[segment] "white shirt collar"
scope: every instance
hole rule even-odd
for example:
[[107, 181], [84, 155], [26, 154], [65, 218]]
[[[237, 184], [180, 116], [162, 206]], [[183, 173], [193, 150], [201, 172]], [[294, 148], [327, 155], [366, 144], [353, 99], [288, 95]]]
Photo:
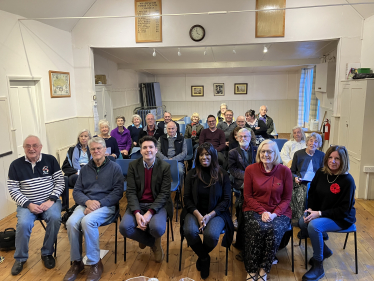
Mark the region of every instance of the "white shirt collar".
[[167, 138], [176, 138], [177, 137], [177, 133], [176, 132], [175, 136], [170, 137], [167, 133]]
[[[40, 157], [39, 158], [36, 162], [40, 162], [42, 159], [42, 153], [40, 153]], [[26, 155], [25, 156], [25, 161], [28, 162], [32, 164], [32, 162], [28, 159]]]
[[153, 168], [154, 165], [156, 160], [156, 156], [155, 159], [152, 164], [153, 165], [149, 166], [148, 165], [143, 159], [143, 164], [144, 168], [148, 169], [148, 170], [152, 168]]

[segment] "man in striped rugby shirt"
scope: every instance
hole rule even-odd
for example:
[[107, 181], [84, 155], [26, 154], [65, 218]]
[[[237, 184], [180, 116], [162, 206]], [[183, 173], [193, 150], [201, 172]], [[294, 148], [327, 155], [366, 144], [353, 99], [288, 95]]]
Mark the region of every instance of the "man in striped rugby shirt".
[[59, 165], [55, 157], [47, 154], [41, 154], [42, 146], [40, 139], [36, 136], [30, 135], [24, 140], [23, 147], [26, 155], [13, 161], [10, 166], [7, 183], [10, 195], [17, 204], [17, 221], [15, 245], [16, 249], [14, 254], [15, 262], [11, 271], [12, 275], [17, 275], [22, 271], [24, 263], [28, 260], [28, 247], [31, 233], [35, 219], [43, 219], [47, 224], [43, 245], [41, 249], [41, 257], [45, 267], [50, 269], [55, 267], [55, 261], [52, 255], [54, 251], [54, 246], [60, 226], [61, 204], [59, 197], [65, 188], [63, 175]]

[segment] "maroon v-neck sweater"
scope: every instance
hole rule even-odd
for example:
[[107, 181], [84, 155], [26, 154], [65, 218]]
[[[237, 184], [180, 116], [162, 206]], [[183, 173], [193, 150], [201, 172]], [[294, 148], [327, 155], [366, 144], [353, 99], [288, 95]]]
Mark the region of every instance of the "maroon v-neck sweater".
[[284, 215], [291, 219], [292, 213], [290, 206], [291, 196], [292, 196], [293, 184], [292, 174], [289, 168], [281, 164], [274, 166], [271, 172], [265, 172], [265, 170], [262, 163], [260, 162], [248, 166], [245, 171], [244, 182], [244, 198], [243, 211], [254, 211], [260, 214], [266, 211], [271, 213], [275, 213], [279, 216]]

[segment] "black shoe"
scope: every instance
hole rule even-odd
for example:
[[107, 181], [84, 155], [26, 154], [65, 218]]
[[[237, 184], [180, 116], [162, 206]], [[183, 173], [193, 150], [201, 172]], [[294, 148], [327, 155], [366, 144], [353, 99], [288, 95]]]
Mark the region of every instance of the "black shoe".
[[[332, 250], [328, 248], [328, 247], [324, 242], [323, 255], [323, 260], [324, 260], [332, 256], [333, 255], [333, 251]], [[313, 257], [309, 260], [309, 264], [312, 265], [313, 265], [314, 258]]]
[[205, 279], [209, 277], [210, 265], [210, 257], [209, 254], [206, 258], [202, 259], [201, 260], [201, 270], [200, 274], [202, 279]]
[[45, 256], [41, 256], [42, 262], [43, 260], [44, 265], [47, 269], [51, 269], [55, 267], [55, 260], [52, 255], [49, 255]]
[[321, 261], [317, 261], [313, 259], [313, 265], [311, 269], [306, 273], [303, 275], [302, 280], [303, 281], [316, 281], [320, 279], [325, 276], [323, 265], [323, 262]]
[[25, 262], [21, 262], [16, 260], [11, 270], [11, 274], [14, 276], [19, 274], [23, 269], [23, 266]]

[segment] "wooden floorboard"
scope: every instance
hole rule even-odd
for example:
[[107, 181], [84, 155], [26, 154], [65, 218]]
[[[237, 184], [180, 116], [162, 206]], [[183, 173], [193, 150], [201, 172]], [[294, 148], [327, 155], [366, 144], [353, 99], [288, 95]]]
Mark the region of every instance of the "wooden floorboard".
[[[174, 241], [169, 236], [169, 263], [166, 262], [166, 256], [162, 263], [156, 263], [149, 248], [140, 249], [137, 242], [127, 239], [126, 263], [123, 259], [124, 239], [118, 231], [118, 241], [117, 264], [114, 263], [115, 224], [99, 228], [101, 248], [109, 250], [108, 254], [103, 258], [104, 270], [101, 280], [126, 280], [133, 277], [140, 276], [157, 277], [161, 281], [166, 280], [177, 281], [184, 277], [188, 277], [194, 280], [200, 280], [200, 274], [195, 265], [197, 258], [191, 248], [187, 247], [186, 241], [183, 242], [183, 254], [181, 271], [179, 271], [179, 254], [180, 246], [179, 221], [175, 223], [175, 216], [173, 221]], [[323, 263], [326, 275], [322, 280], [374, 280], [374, 218], [374, 200], [356, 200], [357, 222], [358, 259], [359, 274], [355, 275], [354, 244], [354, 235], [350, 233], [346, 249], [343, 250], [345, 234], [329, 233], [329, 239], [326, 243], [333, 250], [334, 255]], [[40, 252], [45, 232], [37, 220], [30, 239], [29, 250], [29, 258], [21, 274], [17, 276], [11, 276], [10, 271], [14, 261], [13, 257], [14, 251], [0, 251], [0, 255], [6, 258], [0, 266], [0, 280], [61, 280], [70, 267], [70, 247], [66, 230], [62, 225], [58, 237], [58, 241], [56, 265], [55, 269], [49, 270], [44, 267], [40, 257]], [[273, 266], [267, 280], [276, 281], [301, 280], [302, 275], [306, 272], [304, 264], [304, 240], [300, 246], [296, 235], [299, 229], [294, 228], [294, 243], [276, 253], [280, 263]], [[226, 255], [225, 248], [221, 246], [222, 236], [218, 245], [211, 253], [211, 268], [210, 275], [207, 281], [227, 281], [231, 280], [238, 281], [245, 280], [246, 274], [243, 262], [237, 261], [234, 256], [240, 252], [231, 246], [228, 256], [228, 275], [225, 277], [225, 261]], [[0, 221], [0, 230], [16, 226], [17, 221], [15, 213]], [[291, 272], [291, 247], [294, 247], [295, 272]], [[126, 208], [126, 199], [124, 198], [120, 201], [121, 214], [123, 215]], [[88, 269], [87, 267], [75, 280], [85, 280]], [[166, 232], [162, 239], [162, 245], [166, 255], [166, 246], [167, 240]], [[308, 239], [308, 258], [312, 257], [312, 246]], [[71, 205], [75, 203], [71, 197]]]

